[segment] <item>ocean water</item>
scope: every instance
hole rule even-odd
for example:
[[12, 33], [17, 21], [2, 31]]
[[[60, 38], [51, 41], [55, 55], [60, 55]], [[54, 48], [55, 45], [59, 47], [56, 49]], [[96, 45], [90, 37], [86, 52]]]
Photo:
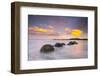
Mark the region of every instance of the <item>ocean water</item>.
[[[29, 43], [28, 50], [28, 59], [29, 61], [34, 60], [49, 60], [64, 59], [74, 59], [87, 58], [88, 56], [88, 45], [87, 40], [74, 40], [74, 41], [78, 42], [78, 44], [69, 46], [70, 45], [66, 45], [71, 41], [73, 40], [60, 40], [45, 39], [29, 39], [28, 42]], [[63, 43], [67, 44], [62, 47], [54, 47], [55, 49], [55, 51], [50, 53], [41, 53], [40, 50], [43, 45], [48, 44], [55, 45], [57, 43], [60, 42], [58, 43]]]

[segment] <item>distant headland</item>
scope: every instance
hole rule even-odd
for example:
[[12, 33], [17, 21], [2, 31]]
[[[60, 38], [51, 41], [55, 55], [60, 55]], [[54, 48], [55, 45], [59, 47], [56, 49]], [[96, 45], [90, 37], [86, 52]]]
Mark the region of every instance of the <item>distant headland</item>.
[[89, 40], [86, 38], [70, 38], [68, 39], [52, 39], [55, 40]]

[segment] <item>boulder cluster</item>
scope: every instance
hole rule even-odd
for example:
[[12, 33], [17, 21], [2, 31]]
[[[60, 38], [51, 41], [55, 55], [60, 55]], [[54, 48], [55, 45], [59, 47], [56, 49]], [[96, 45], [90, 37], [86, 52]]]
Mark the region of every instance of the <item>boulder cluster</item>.
[[[67, 44], [63, 43], [56, 43], [54, 46], [50, 44], [46, 44], [41, 47], [40, 52], [45, 53], [47, 53], [55, 51], [55, 48], [53, 47], [62, 47]], [[71, 41], [66, 45], [73, 45], [78, 44], [76, 41]]]

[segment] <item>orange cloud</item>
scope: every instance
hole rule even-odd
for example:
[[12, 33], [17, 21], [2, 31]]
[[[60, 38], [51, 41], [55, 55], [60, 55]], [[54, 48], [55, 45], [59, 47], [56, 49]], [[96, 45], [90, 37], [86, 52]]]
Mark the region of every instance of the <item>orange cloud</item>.
[[55, 28], [52, 26], [48, 26], [48, 28], [44, 28], [36, 26], [32, 26], [34, 27], [29, 27], [29, 32], [33, 34], [37, 34], [41, 35], [39, 34], [44, 35], [55, 36], [61, 38], [62, 39], [66, 39], [68, 37], [80, 37], [82, 35], [82, 31], [80, 29], [76, 29], [64, 28], [64, 31], [66, 32], [64, 32], [55, 31]]
[[64, 29], [67, 34], [71, 34], [71, 31], [73, 31], [69, 28], [64, 28]]
[[32, 31], [33, 29], [35, 32], [39, 32], [46, 33], [50, 31], [47, 29], [42, 28], [35, 26], [36, 27], [32, 27]]
[[66, 31], [70, 31], [72, 29], [68, 28], [63, 29]]

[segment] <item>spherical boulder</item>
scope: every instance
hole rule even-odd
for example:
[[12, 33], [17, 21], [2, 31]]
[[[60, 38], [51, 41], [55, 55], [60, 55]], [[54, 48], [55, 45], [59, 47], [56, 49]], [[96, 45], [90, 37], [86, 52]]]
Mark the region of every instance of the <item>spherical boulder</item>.
[[47, 44], [45, 46], [44, 44], [40, 50], [40, 52], [45, 53], [53, 52], [55, 50], [53, 46], [54, 45]]

